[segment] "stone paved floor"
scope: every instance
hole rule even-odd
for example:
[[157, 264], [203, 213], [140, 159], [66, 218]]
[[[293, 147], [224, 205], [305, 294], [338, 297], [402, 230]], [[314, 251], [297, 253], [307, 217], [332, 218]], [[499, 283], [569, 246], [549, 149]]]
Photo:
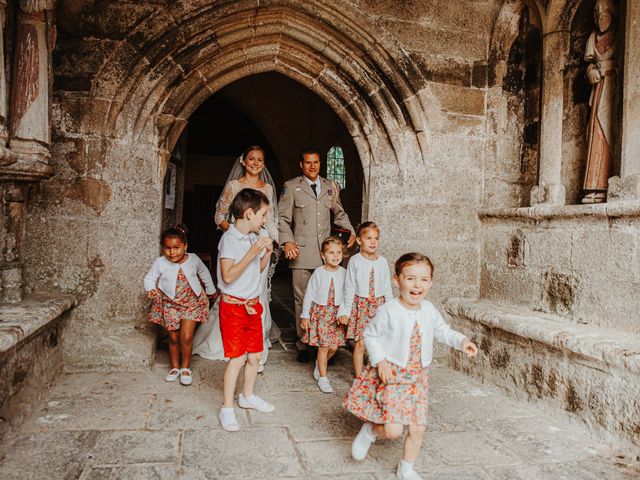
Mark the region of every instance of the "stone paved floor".
[[[223, 363], [194, 359], [194, 383], [190, 388], [164, 382], [166, 355], [161, 352], [154, 368], [148, 373], [87, 373], [63, 374], [35, 409], [33, 417], [5, 441], [0, 451], [0, 478], [5, 479], [211, 479], [264, 479], [299, 478], [390, 479], [401, 452], [401, 441], [376, 443], [363, 463], [350, 459], [350, 443], [360, 423], [340, 407], [341, 400], [350, 383], [350, 354], [342, 350], [330, 374], [337, 392], [334, 396], [320, 393], [311, 377], [310, 366], [296, 363], [292, 352], [279, 345], [271, 353], [270, 362], [258, 381], [258, 393], [276, 404], [277, 410], [269, 415], [238, 409], [242, 429], [238, 434], [221, 431], [216, 416], [221, 399]], [[570, 480], [640, 479], [640, 471], [607, 447], [561, 413], [546, 411], [543, 407], [509, 399], [494, 388], [480, 384], [442, 366], [432, 367], [430, 415], [431, 423], [417, 467], [425, 479]]]
[[[390, 479], [401, 454], [401, 441], [375, 443], [366, 461], [359, 463], [350, 459], [350, 444], [361, 423], [341, 408], [341, 401], [351, 383], [351, 353], [341, 350], [329, 374], [337, 394], [327, 395], [319, 392], [311, 376], [311, 366], [295, 363], [289, 276], [286, 269], [275, 277], [272, 292], [271, 312], [281, 328], [283, 341], [272, 349], [266, 371], [258, 378], [257, 391], [277, 407], [272, 415], [237, 409], [243, 429], [236, 434], [221, 431], [216, 415], [222, 399], [222, 375], [225, 363], [194, 358], [194, 385], [187, 387], [162, 381], [168, 369], [166, 352], [160, 352], [151, 371], [143, 373], [67, 373], [62, 375], [35, 408], [32, 417], [0, 445], [0, 480], [112, 479], [320, 479], [379, 480]], [[436, 363], [431, 370], [430, 425], [417, 466], [426, 480], [627, 480], [640, 478], [640, 468], [632, 462], [629, 447], [607, 447], [603, 441], [588, 435], [583, 427], [560, 412], [508, 398], [497, 389], [479, 383]]]

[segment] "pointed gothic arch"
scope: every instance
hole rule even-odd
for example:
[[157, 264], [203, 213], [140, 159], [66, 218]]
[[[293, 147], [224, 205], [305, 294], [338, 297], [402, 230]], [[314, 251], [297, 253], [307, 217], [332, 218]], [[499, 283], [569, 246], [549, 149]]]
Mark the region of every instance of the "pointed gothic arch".
[[[337, 112], [351, 134], [366, 172], [369, 163], [393, 159], [398, 163], [425, 161], [424, 116], [417, 95], [424, 85], [424, 78], [407, 56], [390, 37], [373, 38], [363, 20], [356, 23], [344, 14], [344, 5], [338, 9], [316, 0], [294, 5], [285, 1], [276, 1], [267, 6], [256, 6], [255, 2], [242, 0], [220, 6], [214, 5], [182, 13], [182, 17], [150, 18], [143, 22], [123, 40], [100, 70], [93, 85], [91, 95], [109, 102], [106, 129], [113, 136], [137, 142], [141, 139], [152, 139], [162, 158], [160, 172], [191, 113], [207, 98], [222, 87], [251, 74], [274, 71], [294, 79], [317, 94]], [[179, 28], [182, 33], [176, 38], [165, 32], [171, 28]], [[176, 24], [162, 28], [162, 21]]]

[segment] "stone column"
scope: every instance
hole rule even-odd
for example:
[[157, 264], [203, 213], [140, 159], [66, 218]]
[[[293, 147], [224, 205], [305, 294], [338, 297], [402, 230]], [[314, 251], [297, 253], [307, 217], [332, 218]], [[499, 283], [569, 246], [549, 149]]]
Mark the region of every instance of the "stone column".
[[541, 124], [539, 177], [538, 185], [532, 189], [530, 199], [531, 205], [543, 203], [563, 205], [565, 201], [566, 191], [561, 182], [562, 160], [563, 95], [564, 83], [564, 69], [569, 38], [569, 32], [558, 31], [545, 34], [543, 38], [543, 69], [542, 92]]
[[2, 192], [2, 213], [4, 218], [2, 235], [4, 240], [4, 244], [0, 261], [0, 279], [1, 283], [0, 294], [0, 302], [16, 303], [22, 301], [22, 267], [20, 249], [21, 241], [24, 235], [24, 211], [25, 193], [28, 184], [20, 182], [8, 182], [3, 185]]
[[[54, 172], [48, 164], [50, 136], [49, 101], [49, 63], [50, 53], [48, 15], [47, 11], [53, 9], [53, 0], [19, 0], [17, 16], [10, 98], [8, 108], [4, 72], [4, 53], [0, 47], [1, 72], [0, 77], [0, 146], [9, 153], [4, 158], [0, 152], [0, 208], [2, 212], [2, 221], [0, 231], [2, 247], [0, 254], [0, 302], [20, 303], [23, 294], [22, 261], [20, 248], [25, 228], [25, 198], [30, 182], [49, 177]], [[1, 20], [4, 16], [5, 0], [0, 0]]]
[[20, 0], [17, 22], [13, 73], [11, 87], [9, 146], [16, 154], [28, 156], [32, 160], [48, 163], [50, 138], [49, 117], [49, 52], [47, 38], [47, 10], [52, 10], [54, 0]]
[[3, 146], [6, 145], [7, 135], [7, 88], [5, 68], [4, 41], [5, 34], [4, 30], [6, 18], [6, 0], [0, 0], [0, 37], [3, 41], [0, 44], [0, 64], [3, 68], [0, 69], [0, 142], [2, 142]]
[[4, 30], [6, 15], [6, 0], [0, 0], [0, 87], [0, 165], [8, 165], [16, 161], [7, 148], [8, 133], [7, 130], [7, 86], [5, 69], [4, 42], [5, 33]]
[[626, 24], [625, 29], [624, 56], [622, 95], [622, 126], [620, 177], [611, 177], [609, 181], [608, 201], [635, 200], [640, 198], [640, 52], [637, 47], [640, 43], [640, 1], [626, 1]]

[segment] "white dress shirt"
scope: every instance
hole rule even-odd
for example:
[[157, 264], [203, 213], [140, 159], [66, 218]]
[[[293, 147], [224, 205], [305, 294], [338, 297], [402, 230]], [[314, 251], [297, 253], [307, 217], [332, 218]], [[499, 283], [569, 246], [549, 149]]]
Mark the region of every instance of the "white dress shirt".
[[333, 280], [335, 294], [334, 301], [334, 305], [339, 306], [343, 300], [343, 295], [344, 283], [346, 271], [343, 267], [339, 267], [337, 271], [333, 272], [327, 271], [323, 265], [315, 269], [308, 283], [304, 298], [301, 314], [301, 318], [310, 318], [310, 310], [313, 302], [319, 305], [328, 305], [331, 280]]
[[240, 262], [244, 257], [251, 247], [257, 240], [257, 235], [253, 233], [244, 234], [238, 230], [236, 226], [232, 224], [223, 235], [218, 246], [217, 274], [218, 278], [218, 287], [221, 292], [242, 299], [251, 299], [259, 297], [261, 293], [260, 272], [260, 255], [256, 256], [246, 267], [235, 281], [226, 284], [222, 279], [220, 263], [220, 259], [228, 259], [233, 260], [234, 264]]
[[198, 297], [202, 293], [202, 288], [201, 279], [205, 286], [205, 290], [208, 295], [215, 293], [215, 287], [210, 272], [198, 256], [192, 253], [188, 253], [187, 259], [182, 264], [172, 262], [163, 256], [158, 257], [154, 262], [151, 268], [144, 279], [144, 287], [147, 292], [157, 288], [159, 289], [170, 298], [174, 300], [176, 293], [176, 283], [179, 270], [182, 270], [191, 288]]
[[320, 195], [322, 187], [320, 179], [320, 176], [317, 177], [315, 181], [310, 180], [309, 178], [303, 175], [303, 176], [306, 181], [310, 186], [315, 184], [316, 186], [316, 192], [315, 192], [317, 197], [320, 197]]
[[349, 259], [345, 281], [344, 302], [340, 305], [339, 316], [350, 316], [355, 294], [366, 299], [369, 295], [369, 280], [372, 267], [374, 271], [374, 277], [375, 297], [384, 296], [386, 303], [393, 299], [389, 266], [387, 261], [384, 257], [380, 256], [375, 260], [369, 260], [359, 253]]
[[[375, 317], [364, 330], [363, 337], [370, 363], [373, 367], [384, 359], [406, 369], [410, 354], [410, 345], [413, 329], [417, 318], [395, 298], [379, 308]], [[424, 368], [430, 365], [433, 355], [433, 345], [434, 339], [460, 350], [463, 342], [466, 338], [462, 333], [454, 330], [448, 325], [439, 312], [429, 301], [423, 299], [421, 303], [419, 329], [421, 337], [421, 363]]]

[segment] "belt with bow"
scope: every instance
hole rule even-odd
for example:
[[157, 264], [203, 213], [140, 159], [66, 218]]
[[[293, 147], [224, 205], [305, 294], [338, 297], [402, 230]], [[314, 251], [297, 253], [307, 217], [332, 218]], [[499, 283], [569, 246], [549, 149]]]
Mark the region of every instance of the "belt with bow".
[[258, 297], [251, 299], [244, 299], [236, 297], [223, 293], [221, 296], [222, 301], [229, 304], [238, 305], [243, 305], [249, 315], [254, 315], [258, 313], [255, 307], [259, 302], [259, 298]]

